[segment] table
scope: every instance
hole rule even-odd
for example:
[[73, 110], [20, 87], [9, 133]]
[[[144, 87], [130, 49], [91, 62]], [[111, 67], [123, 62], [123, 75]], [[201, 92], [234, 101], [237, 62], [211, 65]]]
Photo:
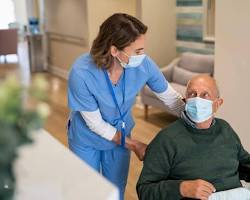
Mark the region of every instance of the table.
[[34, 142], [33, 144], [22, 147], [19, 152], [19, 156], [15, 164], [14, 170], [17, 178], [16, 194], [14, 199], [19, 200], [96, 200], [117, 200], [119, 196], [118, 189], [76, 156], [68, 149], [60, 143], [47, 132], [43, 129], [33, 133]]

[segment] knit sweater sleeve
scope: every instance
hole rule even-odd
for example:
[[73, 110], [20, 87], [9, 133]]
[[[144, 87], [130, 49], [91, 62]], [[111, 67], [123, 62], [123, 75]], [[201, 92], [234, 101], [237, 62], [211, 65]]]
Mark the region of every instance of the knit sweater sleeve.
[[250, 164], [250, 155], [244, 148], [238, 135], [237, 134], [229, 124], [227, 124], [229, 129], [231, 129], [232, 134], [234, 139], [235, 139], [237, 148], [238, 150], [238, 159], [240, 164]]
[[140, 200], [156, 200], [154, 199], [161, 200], [165, 199], [172, 200], [181, 199], [179, 188], [180, 186], [181, 180], [173, 180], [169, 177], [174, 160], [175, 154], [175, 149], [171, 139], [166, 137], [166, 134], [160, 132], [153, 141], [149, 145], [145, 156], [144, 165], [136, 187], [138, 196]]
[[240, 139], [236, 133], [235, 132], [237, 143], [238, 151], [238, 155], [239, 163], [242, 164], [249, 164], [250, 166], [250, 154], [246, 151], [241, 143]]

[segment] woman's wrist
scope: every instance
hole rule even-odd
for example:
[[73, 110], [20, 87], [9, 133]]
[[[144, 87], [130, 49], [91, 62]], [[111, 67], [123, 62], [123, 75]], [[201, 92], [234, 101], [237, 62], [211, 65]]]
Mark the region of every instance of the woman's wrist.
[[[136, 143], [137, 141], [132, 139], [128, 137], [126, 137], [125, 140], [125, 147], [130, 150], [135, 151], [136, 147]], [[119, 131], [117, 131], [112, 140], [112, 141], [118, 145], [122, 144], [121, 143], [121, 132]]]
[[113, 142], [119, 145], [121, 144], [121, 132], [119, 131], [117, 131], [112, 140], [112, 142]]

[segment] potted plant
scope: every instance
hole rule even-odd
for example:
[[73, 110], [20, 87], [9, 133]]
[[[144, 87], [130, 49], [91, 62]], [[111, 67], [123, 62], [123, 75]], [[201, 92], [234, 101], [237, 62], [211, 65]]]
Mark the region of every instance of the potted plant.
[[46, 100], [46, 94], [47, 84], [45, 80], [38, 76], [39, 77], [35, 78], [30, 87], [25, 87], [20, 84], [15, 77], [10, 77], [5, 80], [0, 82], [0, 200], [12, 200], [15, 189], [15, 177], [13, 172], [13, 168], [14, 162], [18, 155], [18, 148], [22, 145], [27, 144], [32, 142], [30, 135], [31, 132], [36, 129], [41, 128], [45, 120], [49, 113], [49, 109], [48, 105], [43, 101]]

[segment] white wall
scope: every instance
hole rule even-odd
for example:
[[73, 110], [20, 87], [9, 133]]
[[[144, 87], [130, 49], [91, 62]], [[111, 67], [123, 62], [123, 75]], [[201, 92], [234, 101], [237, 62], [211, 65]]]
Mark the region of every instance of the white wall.
[[222, 96], [225, 101], [218, 116], [227, 120], [239, 135], [244, 146], [250, 153], [250, 103], [249, 105], [250, 97], [250, 19], [250, 14], [249, 10], [250, 6], [250, 0], [244, 0], [238, 1], [232, 0], [220, 0], [216, 2], [216, 26], [215, 65], [215, 77], [218, 81]]
[[27, 8], [27, 4], [26, 0], [13, 0], [15, 7], [15, 11], [16, 21], [20, 23], [22, 25], [27, 25], [28, 23]]
[[[89, 49], [99, 30], [99, 27], [104, 20], [108, 17], [114, 13], [118, 12], [122, 12], [127, 13], [134, 16], [136, 15], [136, 0], [76, 0], [72, 1], [66, 0], [45, 0], [46, 15], [47, 16], [47, 31], [62, 33], [73, 36], [82, 37], [86, 40], [86, 45], [81, 46], [71, 43], [55, 40], [49, 39], [49, 55], [50, 59], [49, 64], [53, 71], [59, 75], [62, 74], [66, 74], [68, 70], [71, 66], [74, 60], [81, 54], [86, 53]], [[49, 24], [54, 26], [48, 26]]]
[[45, 7], [46, 27], [46, 31], [52, 33], [58, 33], [64, 35], [81, 38], [83, 38], [87, 40], [88, 36], [87, 12], [86, 0], [52, 0], [54, 1], [49, 0], [45, 0]]
[[111, 15], [118, 12], [126, 13], [131, 15], [136, 16], [136, 0], [88, 0], [87, 5], [88, 18], [89, 36], [89, 45], [90, 47], [98, 32], [99, 31], [99, 27], [103, 21]]
[[27, 9], [28, 17], [34, 17], [39, 18], [39, 0], [26, 0], [27, 4]]
[[141, 13], [141, 19], [149, 28], [147, 35], [146, 42], [146, 51], [156, 62], [161, 67], [165, 65], [170, 63], [176, 55], [176, 0], [138, 0], [141, 2], [137, 2], [137, 5], [141, 6], [140, 10], [136, 12]]

